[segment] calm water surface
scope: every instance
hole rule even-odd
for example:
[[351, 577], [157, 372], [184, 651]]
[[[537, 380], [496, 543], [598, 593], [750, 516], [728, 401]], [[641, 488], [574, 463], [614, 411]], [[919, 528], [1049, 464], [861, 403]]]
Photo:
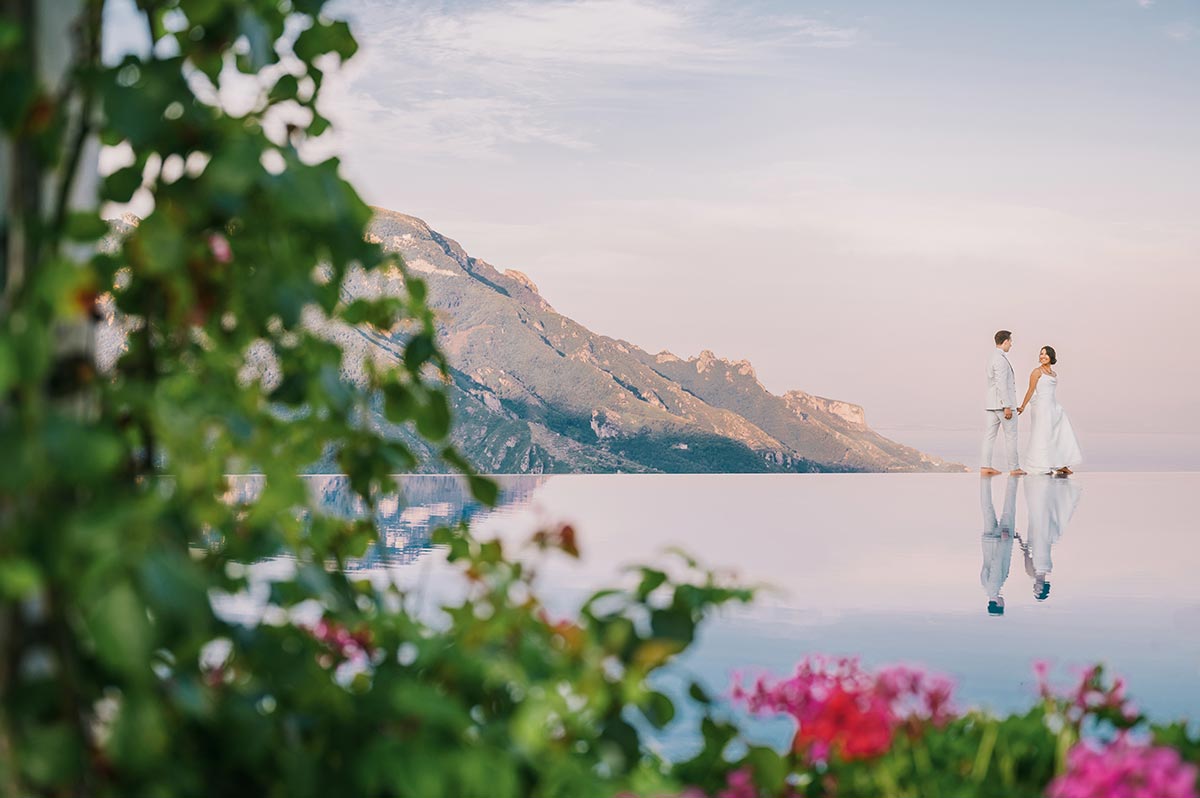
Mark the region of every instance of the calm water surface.
[[[704, 626], [697, 649], [675, 665], [677, 674], [697, 677], [723, 695], [734, 671], [788, 673], [798, 659], [812, 652], [859, 655], [870, 664], [917, 662], [956, 678], [960, 703], [1002, 710], [1027, 707], [1034, 694], [1030, 663], [1050, 659], [1067, 679], [1070, 666], [1102, 661], [1128, 679], [1140, 707], [1159, 718], [1200, 717], [1200, 551], [1194, 505], [1200, 493], [1200, 473], [1083, 473], [1066, 480], [1041, 477], [979, 479], [976, 475], [619, 475], [502, 478], [503, 506], [489, 511], [468, 500], [452, 477], [404, 477], [404, 496], [385, 502], [378, 517], [387, 541], [355, 566], [377, 577], [420, 586], [429, 603], [452, 599], [458, 588], [441, 551], [428, 542], [432, 528], [469, 517], [477, 534], [516, 541], [549, 524], [569, 522], [578, 529], [583, 557], [579, 563], [555, 557], [540, 568], [540, 588], [552, 610], [568, 614], [596, 587], [615, 582], [629, 563], [663, 561], [666, 547], [681, 546], [706, 564], [774, 588], [752, 606], [726, 612]], [[340, 477], [313, 477], [313, 486], [331, 512], [359, 511]], [[791, 726], [783, 722], [756, 722], [753, 732], [765, 742], [784, 743]], [[662, 741], [668, 753], [682, 753], [694, 743], [679, 731]], [[1006, 604], [1003, 616], [988, 615], [988, 597], [998, 589]], [[1048, 582], [1049, 595], [1038, 601], [1034, 589]]]

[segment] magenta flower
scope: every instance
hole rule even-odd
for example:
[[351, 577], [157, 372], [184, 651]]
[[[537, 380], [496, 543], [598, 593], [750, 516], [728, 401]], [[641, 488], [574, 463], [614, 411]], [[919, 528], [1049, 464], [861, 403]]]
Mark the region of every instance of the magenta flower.
[[1108, 717], [1119, 717], [1133, 723], [1138, 717], [1137, 709], [1128, 698], [1124, 679], [1117, 677], [1108, 685], [1105, 680], [1103, 666], [1096, 665], [1079, 672], [1076, 684], [1068, 691], [1058, 691], [1048, 682], [1049, 665], [1043, 661], [1036, 661], [1033, 666], [1038, 682], [1040, 695], [1046, 700], [1056, 702], [1062, 706], [1065, 716], [1071, 723], [1078, 725], [1086, 715], [1106, 713]]
[[748, 767], [744, 767], [727, 774], [726, 788], [717, 794], [717, 798], [758, 798], [758, 792], [753, 779], [752, 771]]
[[872, 758], [883, 754], [890, 748], [895, 734], [902, 727], [916, 735], [925, 723], [941, 725], [954, 715], [950, 703], [953, 686], [948, 679], [903, 666], [892, 666], [873, 673], [863, 670], [856, 659], [830, 659], [817, 656], [802, 660], [793, 677], [771, 684], [761, 677], [749, 691], [735, 681], [733, 698], [746, 704], [752, 712], [789, 714], [798, 722], [792, 749], [805, 754], [813, 762], [826, 761], [832, 754], [847, 760]]
[[1068, 754], [1067, 771], [1050, 784], [1046, 793], [1047, 798], [1199, 798], [1196, 788], [1198, 768], [1183, 761], [1173, 748], [1132, 744], [1122, 737], [1114, 743], [1101, 749], [1082, 742], [1075, 745]]

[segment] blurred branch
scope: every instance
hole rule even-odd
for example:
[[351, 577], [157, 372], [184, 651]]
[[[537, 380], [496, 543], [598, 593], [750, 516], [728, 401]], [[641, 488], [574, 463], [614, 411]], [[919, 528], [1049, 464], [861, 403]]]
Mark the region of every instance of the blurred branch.
[[80, 108], [77, 115], [75, 131], [59, 175], [59, 184], [51, 229], [56, 237], [62, 233], [71, 194], [88, 137], [94, 134], [94, 119], [96, 92], [95, 78], [101, 66], [101, 48], [103, 0], [86, 0], [80, 14], [73, 26], [78, 57], [59, 93], [59, 103], [61, 107], [71, 102], [71, 95], [78, 91]]

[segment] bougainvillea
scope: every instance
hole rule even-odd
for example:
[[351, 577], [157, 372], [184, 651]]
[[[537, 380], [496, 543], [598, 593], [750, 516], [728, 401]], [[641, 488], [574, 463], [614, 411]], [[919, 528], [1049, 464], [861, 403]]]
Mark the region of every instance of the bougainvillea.
[[1074, 745], [1067, 757], [1067, 771], [1051, 783], [1046, 794], [1048, 798], [1197, 798], [1197, 766], [1183, 762], [1178, 752], [1171, 748], [1133, 743], [1122, 737], [1106, 747], [1084, 742]]
[[798, 723], [792, 749], [814, 762], [825, 761], [832, 755], [846, 761], [878, 757], [890, 749], [895, 734], [903, 727], [915, 732], [923, 724], [941, 725], [953, 716], [950, 702], [953, 684], [947, 679], [915, 668], [894, 665], [872, 673], [862, 668], [858, 660], [850, 658], [832, 659], [816, 656], [803, 659], [792, 677], [773, 683], [762, 677], [748, 690], [736, 682], [732, 696], [756, 713], [786, 713]]

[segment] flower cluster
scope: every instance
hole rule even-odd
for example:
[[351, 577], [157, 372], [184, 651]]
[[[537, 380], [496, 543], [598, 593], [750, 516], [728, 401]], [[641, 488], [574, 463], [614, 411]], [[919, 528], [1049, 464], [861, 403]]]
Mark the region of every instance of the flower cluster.
[[[366, 663], [373, 652], [371, 633], [367, 628], [352, 633], [344, 625], [326, 618], [323, 618], [308, 630], [316, 640], [326, 645], [334, 654], [338, 662]], [[331, 661], [322, 664], [327, 666], [335, 663]]]
[[1049, 664], [1044, 661], [1036, 661], [1033, 666], [1042, 699], [1059, 704], [1068, 722], [1078, 726], [1087, 715], [1100, 716], [1115, 723], [1119, 727], [1130, 727], [1140, 718], [1139, 714], [1126, 695], [1124, 679], [1117, 677], [1110, 684], [1106, 684], [1103, 667], [1096, 665], [1080, 672], [1078, 680], [1072, 688], [1064, 691], [1056, 690], [1049, 682]]
[[1066, 772], [1051, 783], [1046, 794], [1048, 798], [1198, 798], [1196, 787], [1198, 768], [1181, 760], [1179, 753], [1172, 748], [1131, 743], [1124, 736], [1111, 745], [1100, 747], [1084, 742], [1075, 745], [1068, 754]]
[[891, 746], [895, 733], [903, 727], [915, 734], [925, 722], [940, 725], [953, 716], [950, 700], [953, 687], [948, 679], [904, 666], [892, 666], [873, 673], [862, 668], [856, 658], [831, 659], [817, 656], [803, 659], [792, 678], [772, 683], [761, 677], [749, 691], [736, 682], [732, 695], [755, 713], [783, 713], [793, 716], [798, 725], [792, 748], [815, 762], [827, 761], [832, 754], [845, 761], [876, 757], [886, 752]]

